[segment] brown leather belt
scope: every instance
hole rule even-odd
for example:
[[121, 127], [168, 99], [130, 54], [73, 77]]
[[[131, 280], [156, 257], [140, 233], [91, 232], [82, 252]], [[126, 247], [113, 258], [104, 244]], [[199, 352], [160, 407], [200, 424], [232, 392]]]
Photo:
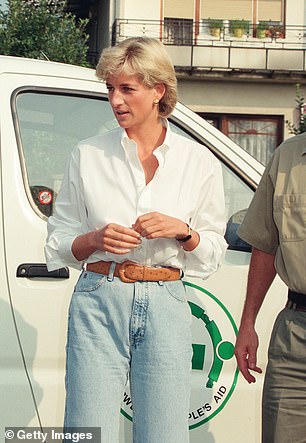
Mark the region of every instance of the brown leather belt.
[[[113, 275], [120, 278], [122, 282], [133, 283], [137, 281], [173, 281], [181, 279], [181, 273], [179, 269], [170, 267], [158, 267], [160, 268], [144, 266], [138, 264], [131, 261], [125, 261], [122, 263], [117, 263]], [[109, 274], [110, 269], [112, 262], [102, 261], [91, 263], [87, 264], [86, 270], [100, 274], [107, 275]]]

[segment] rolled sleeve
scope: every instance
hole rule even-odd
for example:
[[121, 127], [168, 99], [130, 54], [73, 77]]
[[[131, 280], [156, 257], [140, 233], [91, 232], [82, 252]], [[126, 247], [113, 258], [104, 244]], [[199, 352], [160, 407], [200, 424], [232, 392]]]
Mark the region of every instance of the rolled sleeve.
[[195, 276], [199, 276], [204, 279], [208, 278], [212, 274], [218, 270], [223, 260], [227, 248], [227, 244], [223, 236], [207, 233], [202, 233], [200, 236], [200, 244], [192, 251], [186, 251], [186, 267], [185, 271], [186, 275]]
[[206, 173], [203, 180], [199, 201], [194, 216], [190, 222], [192, 228], [197, 231], [200, 237], [200, 241], [197, 247], [192, 251], [185, 251], [185, 272], [187, 275], [200, 277], [205, 279], [218, 270], [223, 261], [227, 246], [224, 236], [226, 224], [225, 219], [225, 209], [223, 183], [221, 164], [212, 156], [211, 161], [210, 173], [207, 173], [207, 165], [205, 165]]
[[84, 224], [86, 220], [86, 211], [84, 203], [82, 199], [81, 181], [79, 171], [79, 163], [78, 150], [76, 149], [72, 155], [63, 180], [62, 186], [57, 198], [56, 202], [54, 215], [48, 218], [48, 234], [45, 249], [45, 254], [47, 266], [50, 271], [66, 266], [70, 266], [79, 269], [81, 268], [83, 263], [78, 261], [72, 253], [72, 245], [75, 238], [80, 235], [86, 232], [86, 228]]
[[45, 254], [48, 271], [52, 271], [64, 267], [69, 266], [77, 269], [81, 269], [83, 263], [77, 260], [72, 253], [72, 245], [75, 237], [68, 237], [64, 238], [55, 234], [50, 234], [49, 240], [45, 246]]

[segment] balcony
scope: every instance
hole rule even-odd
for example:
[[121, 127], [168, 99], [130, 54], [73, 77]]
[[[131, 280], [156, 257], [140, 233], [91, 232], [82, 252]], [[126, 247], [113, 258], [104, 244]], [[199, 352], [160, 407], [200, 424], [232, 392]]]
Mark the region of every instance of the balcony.
[[248, 22], [244, 22], [244, 28], [236, 33], [233, 21], [222, 20], [220, 26], [214, 28], [211, 20], [204, 20], [197, 22], [186, 19], [166, 19], [162, 21], [147, 21], [127, 19], [116, 19], [113, 28], [113, 44], [132, 36], [146, 36], [158, 38], [165, 44], [174, 64], [178, 74], [184, 75], [220, 77], [259, 78], [269, 78], [292, 82], [306, 80], [306, 27], [287, 26], [274, 22], [267, 22], [254, 25]]

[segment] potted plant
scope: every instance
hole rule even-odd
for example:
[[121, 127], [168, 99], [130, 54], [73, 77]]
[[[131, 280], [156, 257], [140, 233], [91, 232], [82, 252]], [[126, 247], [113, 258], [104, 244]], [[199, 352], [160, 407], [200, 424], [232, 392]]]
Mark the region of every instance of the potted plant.
[[281, 38], [285, 38], [285, 30], [284, 25], [282, 25], [276, 22], [271, 21], [267, 21], [269, 22], [266, 22], [266, 35], [267, 37], [271, 37], [273, 39]]
[[241, 38], [241, 37], [249, 32], [250, 24], [250, 22], [246, 20], [242, 19], [243, 20], [230, 20], [229, 27], [231, 34], [235, 36], [236, 37]]
[[280, 38], [284, 38], [285, 34], [283, 25], [275, 24], [276, 23], [272, 24], [268, 23], [268, 27], [267, 32], [270, 37], [275, 39]]
[[268, 26], [267, 22], [263, 21], [259, 21], [259, 22], [256, 27], [256, 34], [257, 38], [261, 39], [265, 38], [267, 33], [268, 27]]
[[220, 37], [221, 30], [223, 27], [223, 19], [210, 19], [210, 17], [207, 21], [210, 32], [211, 35], [215, 37]]

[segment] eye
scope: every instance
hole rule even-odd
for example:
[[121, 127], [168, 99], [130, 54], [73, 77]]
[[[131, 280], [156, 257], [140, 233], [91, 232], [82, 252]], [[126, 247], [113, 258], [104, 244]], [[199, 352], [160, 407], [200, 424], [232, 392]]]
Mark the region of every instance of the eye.
[[114, 88], [113, 86], [107, 85], [106, 85], [108, 92], [113, 92]]
[[133, 87], [128, 86], [123, 86], [123, 88], [122, 88], [124, 92], [131, 92], [135, 90], [132, 88]]

